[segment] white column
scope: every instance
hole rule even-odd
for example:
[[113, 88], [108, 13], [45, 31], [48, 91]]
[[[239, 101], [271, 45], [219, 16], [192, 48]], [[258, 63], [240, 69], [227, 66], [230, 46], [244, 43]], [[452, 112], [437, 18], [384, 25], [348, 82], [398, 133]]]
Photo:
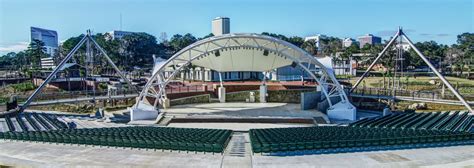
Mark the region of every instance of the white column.
[[162, 99], [162, 105], [164, 109], [168, 109], [170, 106], [170, 102], [169, 98], [165, 97]]
[[266, 103], [267, 101], [266, 102], [267, 92], [267, 86], [266, 84], [262, 84], [261, 86], [260, 84], [260, 93], [259, 95], [260, 99], [259, 99], [261, 103]]
[[261, 103], [265, 103], [267, 102], [266, 100], [267, 92], [266, 77], [266, 72], [262, 73], [265, 75], [263, 75], [262, 84], [260, 85], [260, 89], [259, 100]]
[[218, 89], [218, 96], [219, 100], [221, 103], [225, 103], [226, 95], [226, 91], [224, 86], [223, 85], [222, 75], [220, 71], [219, 73], [220, 87]]

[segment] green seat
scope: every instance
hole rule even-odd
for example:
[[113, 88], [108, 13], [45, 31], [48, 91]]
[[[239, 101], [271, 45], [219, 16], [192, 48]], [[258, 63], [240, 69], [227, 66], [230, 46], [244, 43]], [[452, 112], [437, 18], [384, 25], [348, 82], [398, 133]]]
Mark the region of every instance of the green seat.
[[214, 150], [213, 151], [213, 146], [211, 144], [205, 143], [204, 146], [205, 150], [203, 151], [208, 152], [212, 153]]
[[170, 142], [171, 151], [172, 150], [179, 150], [180, 149], [179, 146], [178, 142]]
[[[261, 153], [262, 151], [262, 145], [261, 144], [256, 142], [252, 142], [252, 148], [253, 152], [257, 153]], [[198, 147], [199, 149], [199, 146]]]
[[211, 145], [213, 146], [212, 147], [213, 151], [211, 152], [216, 153], [220, 153], [224, 151], [222, 150], [224, 150], [222, 145], [215, 143]]

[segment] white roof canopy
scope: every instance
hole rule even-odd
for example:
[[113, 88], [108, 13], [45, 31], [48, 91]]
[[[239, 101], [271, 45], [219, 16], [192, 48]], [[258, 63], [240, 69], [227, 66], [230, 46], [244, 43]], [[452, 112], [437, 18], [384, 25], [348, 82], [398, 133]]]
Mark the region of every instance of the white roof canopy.
[[[196, 42], [179, 51], [167, 60], [156, 64], [152, 76], [145, 86], [139, 97], [139, 101], [146, 101], [145, 97], [151, 97], [155, 98], [154, 102], [149, 103], [156, 107], [159, 102], [156, 98], [160, 98], [166, 95], [166, 86], [180, 71], [192, 66], [198, 66], [222, 72], [237, 71], [252, 71], [267, 72], [280, 67], [291, 65], [295, 67], [299, 66], [315, 79], [320, 86], [322, 92], [331, 106], [335, 104], [331, 98], [337, 96], [342, 103], [349, 102], [343, 89], [335, 77], [330, 69], [313, 56], [302, 49], [288, 42], [272, 37], [256, 34], [227, 34], [208, 38]], [[319, 67], [321, 73], [315, 74], [315, 70], [311, 70], [309, 65]], [[169, 70], [171, 70], [171, 73], [164, 73]]]
[[213, 37], [195, 43], [182, 50], [183, 52], [179, 52], [172, 57], [175, 57], [173, 65], [177, 65], [188, 63], [189, 59], [192, 65], [203, 67], [222, 72], [235, 71], [258, 71], [263, 72], [272, 70], [281, 67], [291, 65], [295, 61], [286, 56], [290, 55], [293, 57], [302, 57], [303, 52], [297, 50], [301, 50], [301, 49], [285, 41], [270, 37], [256, 34], [229, 34], [221, 36]]

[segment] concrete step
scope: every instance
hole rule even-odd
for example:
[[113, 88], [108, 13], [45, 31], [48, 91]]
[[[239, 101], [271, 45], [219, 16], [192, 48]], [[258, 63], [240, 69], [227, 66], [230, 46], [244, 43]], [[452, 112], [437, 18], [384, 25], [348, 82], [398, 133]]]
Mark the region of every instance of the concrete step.
[[158, 123], [158, 125], [163, 126], [167, 126], [174, 117], [175, 116], [164, 116]]
[[210, 103], [220, 103], [220, 100], [217, 98], [211, 98], [209, 99]]
[[239, 132], [234, 132], [224, 152], [224, 157], [222, 163], [222, 167], [233, 167], [237, 168], [248, 167], [252, 167], [252, 160], [250, 144], [249, 138], [247, 133]]

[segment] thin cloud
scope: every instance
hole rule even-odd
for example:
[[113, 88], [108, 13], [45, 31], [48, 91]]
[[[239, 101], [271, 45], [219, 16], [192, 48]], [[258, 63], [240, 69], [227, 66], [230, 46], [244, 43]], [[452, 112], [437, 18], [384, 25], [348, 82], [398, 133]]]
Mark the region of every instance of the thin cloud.
[[27, 49], [29, 43], [27, 42], [19, 42], [15, 43], [8, 43], [0, 44], [0, 53], [1, 53], [18, 52]]
[[443, 37], [450, 36], [450, 34], [444, 33], [440, 33], [442, 34], [437, 34], [438, 37]]
[[[397, 30], [383, 30], [378, 32], [377, 31], [376, 35], [384, 37], [392, 36], [396, 34]], [[409, 34], [413, 32], [416, 32], [416, 30], [412, 29], [403, 29], [403, 32], [407, 34]]]
[[428, 33], [421, 33], [418, 35], [422, 36], [431, 37], [437, 36], [435, 37], [444, 37], [451, 36], [451, 34], [445, 33], [434, 34]]

